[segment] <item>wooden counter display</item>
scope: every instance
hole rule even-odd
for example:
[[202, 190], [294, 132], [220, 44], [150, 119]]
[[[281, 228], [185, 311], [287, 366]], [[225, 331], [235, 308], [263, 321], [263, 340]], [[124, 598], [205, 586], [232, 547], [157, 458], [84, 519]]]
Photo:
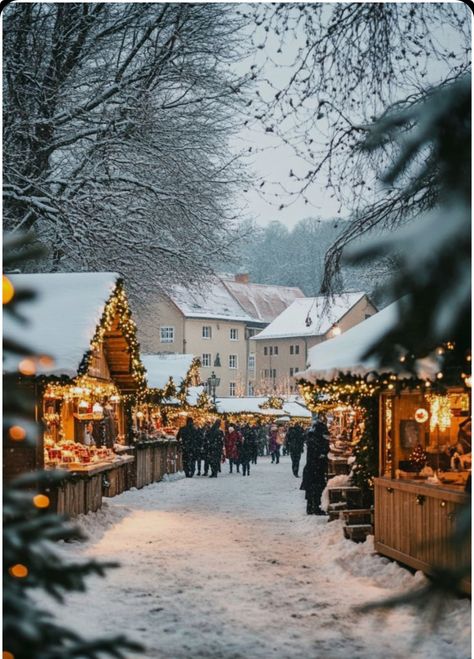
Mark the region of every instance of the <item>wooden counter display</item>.
[[100, 463], [93, 465], [84, 465], [65, 473], [64, 481], [50, 493], [55, 512], [71, 517], [90, 512], [95, 512], [101, 508], [103, 496], [113, 497], [128, 489], [128, 473], [134, 462], [134, 457], [127, 455], [116, 461]]
[[[380, 477], [375, 479], [375, 534], [374, 545], [376, 551], [409, 566], [429, 574], [437, 567], [454, 567], [469, 563], [471, 553], [470, 546], [454, 547], [451, 539], [457, 519], [461, 511], [469, 502], [469, 496], [460, 488], [453, 485], [441, 485], [412, 480], [398, 480]], [[467, 580], [462, 584], [466, 592], [471, 592], [471, 583]]]

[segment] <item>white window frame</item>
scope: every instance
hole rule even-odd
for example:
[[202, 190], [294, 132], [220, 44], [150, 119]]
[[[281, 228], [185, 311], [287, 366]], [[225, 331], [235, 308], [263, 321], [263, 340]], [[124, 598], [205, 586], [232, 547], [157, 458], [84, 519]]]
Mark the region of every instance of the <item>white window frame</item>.
[[[235, 370], [233, 369], [238, 369], [238, 355], [234, 354], [230, 354], [232, 355], [229, 355], [229, 361], [228, 359], [229, 368]], [[234, 362], [234, 365], [232, 365], [232, 362]]]
[[[202, 339], [207, 340], [211, 340], [212, 338], [212, 326], [202, 326]], [[207, 334], [207, 330], [209, 330], [208, 335]]]
[[160, 343], [174, 343], [175, 337], [175, 330], [174, 326], [160, 326]]
[[211, 367], [212, 363], [212, 354], [210, 353], [203, 353], [201, 357], [201, 363], [202, 367], [207, 368]]
[[254, 372], [256, 367], [256, 364], [255, 353], [249, 353], [248, 360], [248, 370]]
[[236, 382], [229, 382], [229, 396], [231, 397], [235, 397], [236, 395]]
[[231, 341], [238, 341], [238, 329], [236, 328], [230, 328], [229, 333], [229, 337]]

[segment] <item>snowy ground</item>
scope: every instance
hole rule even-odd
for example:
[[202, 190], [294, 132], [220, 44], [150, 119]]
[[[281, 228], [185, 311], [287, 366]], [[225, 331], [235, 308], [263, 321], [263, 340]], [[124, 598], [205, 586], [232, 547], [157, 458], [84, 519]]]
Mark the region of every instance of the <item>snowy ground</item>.
[[[398, 659], [406, 658], [467, 659], [470, 655], [470, 608], [468, 600], [451, 600], [444, 620], [428, 633], [418, 615], [406, 608], [383, 617], [379, 614], [361, 615], [353, 611], [356, 605], [392, 594], [397, 589], [407, 589], [424, 579], [373, 553], [370, 541], [360, 546], [343, 539], [340, 523], [305, 515], [304, 495], [299, 490], [299, 481], [292, 476], [288, 457], [275, 466], [264, 457], [252, 471], [250, 478], [227, 474], [227, 464], [218, 479], [198, 477], [159, 483], [138, 491], [129, 491], [107, 503], [102, 511], [81, 520], [92, 536], [87, 543], [68, 545], [65, 549], [69, 555], [120, 561], [121, 568], [111, 571], [106, 579], [90, 578], [88, 593], [73, 595], [57, 613], [60, 618], [89, 636], [124, 632], [146, 645], [146, 652], [138, 656], [156, 659], [188, 659], [199, 657], [214, 659]], [[413, 645], [421, 634], [422, 640]]]

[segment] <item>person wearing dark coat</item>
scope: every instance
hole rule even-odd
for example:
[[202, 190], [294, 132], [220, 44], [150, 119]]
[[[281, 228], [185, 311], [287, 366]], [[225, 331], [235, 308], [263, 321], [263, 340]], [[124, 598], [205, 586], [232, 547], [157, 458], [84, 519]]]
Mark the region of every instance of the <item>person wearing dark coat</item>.
[[186, 477], [189, 478], [193, 477], [195, 469], [196, 449], [197, 439], [196, 434], [196, 430], [191, 417], [187, 417], [186, 425], [181, 428], [180, 429], [177, 434], [177, 439], [180, 444], [183, 460], [183, 467]]
[[300, 424], [296, 424], [288, 429], [286, 444], [288, 448], [292, 464], [292, 470], [295, 477], [299, 477], [299, 466], [304, 447], [304, 434], [302, 426]]
[[244, 431], [246, 437], [249, 444], [250, 458], [250, 462], [253, 464], [257, 464], [258, 452], [258, 439], [256, 430], [254, 427], [247, 425]]
[[215, 478], [217, 477], [220, 466], [224, 442], [224, 437], [223, 433], [220, 429], [220, 421], [216, 420], [206, 434], [206, 439], [208, 459], [209, 465], [211, 469], [211, 478]]
[[252, 452], [252, 446], [249, 440], [248, 435], [245, 431], [240, 437], [237, 443], [237, 450], [239, 462], [242, 467], [242, 476], [250, 475], [250, 463]]
[[307, 503], [307, 514], [325, 515], [325, 513], [321, 508], [321, 497], [327, 481], [329, 442], [329, 431], [327, 426], [320, 416], [313, 424], [305, 435], [307, 447], [307, 453], [306, 464], [303, 471], [302, 483], [300, 489], [305, 490]]
[[195, 466], [197, 469], [197, 475], [200, 476], [201, 474], [201, 464], [204, 459], [204, 471], [205, 469], [204, 442], [204, 428], [200, 428], [199, 426], [195, 426]]

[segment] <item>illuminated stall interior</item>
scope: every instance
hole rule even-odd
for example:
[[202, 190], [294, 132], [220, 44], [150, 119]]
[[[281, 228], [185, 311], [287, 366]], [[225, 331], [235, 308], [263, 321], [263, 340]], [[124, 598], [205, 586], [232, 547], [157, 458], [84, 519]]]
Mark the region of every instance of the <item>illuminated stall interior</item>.
[[128, 431], [125, 410], [132, 397], [145, 386], [144, 370], [140, 358], [135, 326], [121, 279], [114, 273], [55, 273], [11, 276], [16, 289], [29, 288], [36, 291], [37, 295], [31, 306], [32, 323], [20, 332], [19, 339], [34, 347], [38, 354], [46, 354], [52, 357], [47, 373], [36, 369], [34, 381], [37, 395], [37, 417], [44, 427], [43, 454], [38, 453], [37, 466], [56, 467], [74, 469], [116, 459], [121, 446], [126, 444]]
[[440, 485], [444, 484], [464, 488], [471, 468], [471, 420], [470, 397], [466, 389], [456, 388], [448, 388], [446, 392], [433, 394], [419, 391], [408, 391], [395, 396], [384, 393], [381, 397], [381, 418], [382, 422], [381, 445], [381, 475], [389, 478], [423, 480]]

